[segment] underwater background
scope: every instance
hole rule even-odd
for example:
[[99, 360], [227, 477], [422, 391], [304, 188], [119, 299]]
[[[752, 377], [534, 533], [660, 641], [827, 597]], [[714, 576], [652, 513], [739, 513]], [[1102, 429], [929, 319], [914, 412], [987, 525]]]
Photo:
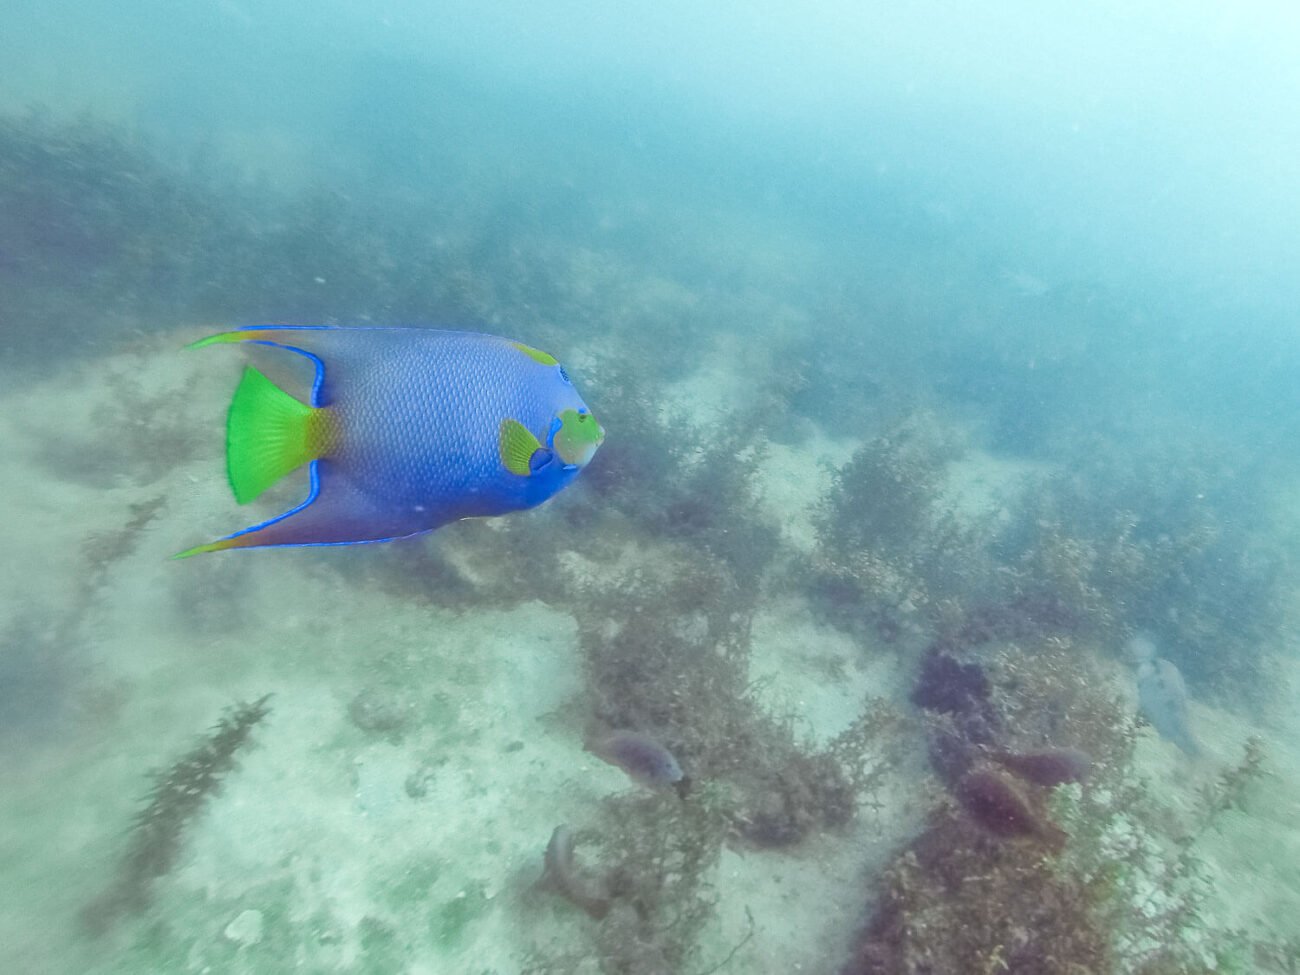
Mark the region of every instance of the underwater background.
[[[1141, 2], [620, 4], [9, 0], [0, 7], [0, 439], [5, 533], [0, 618], [0, 971], [19, 973], [1078, 973], [1300, 972], [1300, 360], [1296, 340], [1300, 300], [1300, 11], [1288, 3]], [[226, 484], [222, 437], [240, 356], [183, 346], [229, 326], [269, 323], [452, 326], [502, 334], [556, 354], [606, 430], [605, 444], [573, 486], [541, 508], [382, 545], [168, 556], [298, 504], [304, 478], [239, 511]], [[666, 789], [609, 759], [609, 742], [629, 733], [671, 754], [690, 786]]]

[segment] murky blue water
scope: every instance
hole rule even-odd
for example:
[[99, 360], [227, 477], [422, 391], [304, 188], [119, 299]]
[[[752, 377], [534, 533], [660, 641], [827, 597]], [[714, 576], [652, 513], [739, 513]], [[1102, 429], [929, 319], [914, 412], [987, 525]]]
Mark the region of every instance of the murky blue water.
[[[641, 11], [577, 4], [221, 3], [8, 3], [0, 13], [0, 426], [6, 539], [0, 629], [0, 970], [18, 972], [652, 972], [1297, 971], [1300, 886], [1297, 612], [1300, 246], [1300, 15], [1284, 4], [909, 5], [904, 9], [662, 3]], [[182, 347], [224, 327], [269, 323], [461, 327], [505, 335], [557, 355], [608, 432], [576, 485], [540, 509], [375, 547], [218, 553], [175, 563], [168, 555], [292, 508], [307, 489], [293, 476], [246, 510], [234, 505], [223, 472], [224, 415], [242, 364], [237, 350]], [[672, 753], [688, 784], [649, 787], [595, 757], [611, 733], [645, 735]], [[1085, 782], [1044, 783], [1010, 770], [1051, 748], [1087, 756]], [[554, 835], [569, 839], [566, 882], [537, 884]]]

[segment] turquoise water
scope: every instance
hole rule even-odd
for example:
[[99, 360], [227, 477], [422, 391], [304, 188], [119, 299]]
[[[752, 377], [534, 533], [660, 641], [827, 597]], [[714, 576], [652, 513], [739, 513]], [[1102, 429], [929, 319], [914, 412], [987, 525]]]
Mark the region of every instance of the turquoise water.
[[[1289, 972], [1300, 970], [1300, 653], [1297, 283], [1300, 279], [1300, 69], [1290, 51], [1300, 20], [1286, 4], [910, 5], [904, 9], [662, 3], [641, 11], [575, 4], [7, 4], [0, 12], [0, 429], [5, 537], [0, 612], [0, 972], [684, 973]], [[237, 349], [183, 347], [225, 327], [272, 322], [469, 328], [505, 335], [559, 356], [608, 435], [575, 484], [541, 508], [382, 545], [168, 556], [292, 508], [308, 490], [297, 474], [245, 509], [233, 503], [224, 473], [224, 416], [243, 364]], [[596, 755], [625, 731], [648, 737], [673, 755], [688, 782], [648, 785]], [[549, 842], [568, 879], [541, 883]]]

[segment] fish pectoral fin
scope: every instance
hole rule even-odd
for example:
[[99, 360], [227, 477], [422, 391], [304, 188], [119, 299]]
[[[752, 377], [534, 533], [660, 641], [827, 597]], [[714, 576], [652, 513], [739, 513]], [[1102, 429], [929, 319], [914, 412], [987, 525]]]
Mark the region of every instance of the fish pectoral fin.
[[538, 468], [534, 466], [534, 457], [540, 451], [545, 451], [537, 437], [516, 419], [508, 418], [501, 421], [498, 440], [499, 455], [506, 469], [519, 476], [529, 476]]
[[282, 477], [306, 463], [323, 456], [334, 435], [333, 417], [327, 409], [308, 406], [283, 391], [256, 369], [247, 366], [230, 405], [227, 428], [227, 464], [230, 483], [238, 503], [243, 504], [254, 499]]

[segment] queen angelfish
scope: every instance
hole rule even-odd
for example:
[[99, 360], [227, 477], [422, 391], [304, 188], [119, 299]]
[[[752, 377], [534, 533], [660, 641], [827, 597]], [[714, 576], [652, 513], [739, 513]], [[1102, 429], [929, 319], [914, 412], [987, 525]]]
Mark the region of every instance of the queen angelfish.
[[177, 554], [177, 558], [240, 547], [343, 544], [389, 540], [429, 531], [458, 519], [502, 514], [539, 505], [567, 486], [594, 455], [605, 435], [555, 357], [520, 343], [481, 333], [391, 327], [267, 326], [222, 333], [194, 343], [193, 348], [226, 343], [251, 343], [305, 358], [315, 370], [306, 403], [284, 391], [254, 367], [246, 367], [230, 406], [227, 428], [227, 468], [236, 501], [247, 504], [282, 477], [305, 464], [310, 468], [310, 491], [306, 501], [273, 519]]

